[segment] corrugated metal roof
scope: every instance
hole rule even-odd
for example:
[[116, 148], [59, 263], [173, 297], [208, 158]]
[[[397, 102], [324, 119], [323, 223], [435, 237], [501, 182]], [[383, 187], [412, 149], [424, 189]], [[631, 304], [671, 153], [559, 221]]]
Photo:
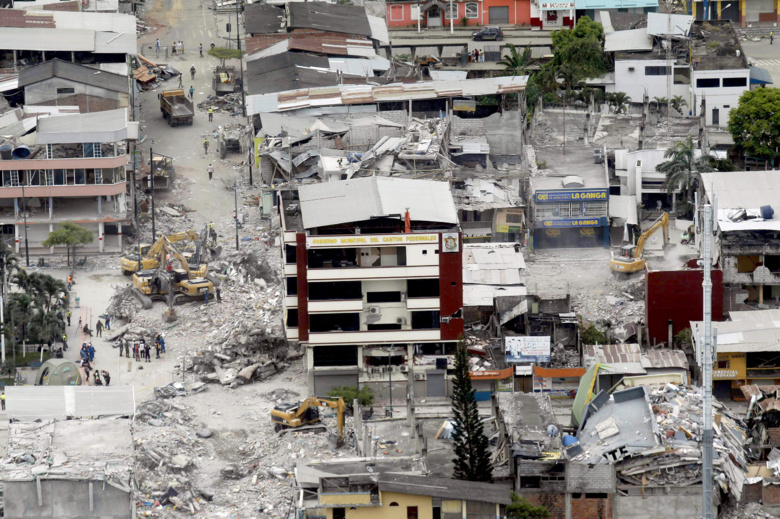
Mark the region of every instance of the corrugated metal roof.
[[244, 6], [244, 21], [247, 34], [264, 34], [275, 33], [283, 31], [283, 19], [285, 15], [284, 9], [263, 3], [251, 3]]
[[9, 74], [7, 75], [0, 76], [0, 92], [5, 92], [17, 89], [18, 87], [18, 74]]
[[657, 369], [672, 368], [687, 370], [689, 366], [685, 353], [681, 350], [661, 349], [646, 350], [643, 354], [643, 365], [647, 368]]
[[[411, 99], [433, 99], [438, 98], [511, 93], [524, 91], [528, 76], [503, 76], [494, 78], [480, 79], [469, 79], [457, 81], [435, 81], [412, 83], [397, 83], [379, 86], [373, 85], [336, 85], [325, 88], [312, 88], [274, 93], [272, 100], [260, 100], [250, 101], [255, 95], [247, 96], [248, 110], [253, 110], [260, 106], [275, 106], [274, 111], [286, 111], [317, 106], [327, 106], [361, 104], [371, 104], [377, 102], [404, 101]], [[262, 112], [251, 111], [250, 115]]]
[[340, 4], [329, 4], [321, 2], [289, 3], [286, 8], [289, 14], [289, 27], [295, 29], [300, 28], [317, 29], [325, 31], [359, 35], [370, 37], [372, 32], [364, 7]]
[[135, 412], [135, 400], [132, 386], [101, 386], [9, 386], [5, 388], [8, 419], [25, 422], [51, 419], [64, 420], [71, 418], [89, 418], [113, 416], [133, 416]]
[[653, 41], [652, 36], [648, 35], [647, 28], [638, 29], [613, 32], [605, 35], [605, 44], [604, 49], [606, 52], [629, 51], [650, 51], [653, 47]]
[[653, 36], [673, 35], [682, 36], [686, 36], [690, 31], [691, 26], [695, 17], [689, 15], [658, 13], [647, 13], [647, 33]]
[[299, 193], [304, 229], [370, 220], [373, 216], [402, 215], [409, 210], [412, 221], [419, 222], [431, 222], [457, 225], [458, 221], [457, 214], [448, 183], [432, 181], [383, 177], [366, 177], [334, 182], [300, 186]]
[[97, 112], [41, 119], [38, 124], [36, 144], [54, 144], [96, 142], [104, 143], [121, 141], [127, 138], [127, 109], [118, 109]]
[[729, 172], [702, 173], [702, 183], [709, 201], [713, 199], [713, 193], [718, 195], [718, 209], [757, 208], [764, 205], [777, 205], [777, 200], [780, 195], [780, 174], [776, 171], [736, 171]]
[[128, 93], [129, 89], [128, 77], [97, 70], [86, 66], [57, 59], [53, 59], [22, 70], [19, 75], [19, 86], [23, 87], [35, 83], [56, 77], [116, 92]]
[[607, 345], [583, 345], [583, 366], [588, 368], [597, 363], [600, 364], [600, 372], [620, 374], [646, 374], [646, 371], [642, 364], [642, 358], [641, 347], [637, 344], [611, 344]]
[[80, 51], [93, 52], [95, 48], [95, 32], [90, 30], [64, 29], [24, 28], [4, 28], [0, 33], [0, 48], [8, 50], [60, 51]]
[[380, 475], [379, 487], [382, 492], [396, 492], [401, 494], [431, 496], [446, 499], [462, 500], [467, 498], [472, 501], [482, 502], [494, 504], [511, 504], [510, 487], [497, 484], [475, 482], [427, 476], [414, 476], [407, 474], [384, 473]]
[[[775, 352], [780, 351], [780, 310], [757, 310], [753, 311], [729, 311], [730, 321], [714, 322], [712, 326], [718, 330], [717, 352]], [[701, 334], [702, 322], [691, 321], [691, 326], [694, 343], [697, 348], [699, 347], [698, 339]]]
[[463, 284], [505, 285], [519, 285], [521, 281], [520, 270], [525, 268], [523, 253], [516, 249], [516, 243], [491, 243], [489, 244], [465, 244], [463, 252]]

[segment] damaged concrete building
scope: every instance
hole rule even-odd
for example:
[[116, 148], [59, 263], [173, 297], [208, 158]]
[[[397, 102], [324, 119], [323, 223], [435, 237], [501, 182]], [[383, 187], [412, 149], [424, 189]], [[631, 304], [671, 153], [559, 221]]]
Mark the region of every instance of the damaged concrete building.
[[0, 190], [0, 220], [4, 234], [12, 236], [17, 254], [26, 245], [41, 251], [42, 243], [61, 221], [74, 221], [95, 233], [95, 248], [102, 253], [106, 248], [106, 234], [115, 236], [108, 248], [122, 250], [122, 223], [126, 220], [128, 211], [126, 167], [129, 141], [138, 139], [139, 123], [128, 121], [127, 109], [119, 109], [92, 113], [43, 118], [39, 121], [34, 146], [9, 143], [0, 147], [0, 171], [2, 175], [2, 186]]
[[300, 186], [298, 193], [283, 191], [280, 207], [284, 237], [282, 247], [286, 291], [285, 302], [287, 338], [305, 347], [309, 387], [311, 394], [324, 394], [335, 386], [372, 384], [376, 392], [384, 392], [393, 377], [402, 388], [412, 376], [420, 395], [445, 396], [450, 393], [446, 373], [463, 326], [462, 246], [456, 211], [447, 183], [430, 181], [377, 177], [368, 177], [336, 182]]

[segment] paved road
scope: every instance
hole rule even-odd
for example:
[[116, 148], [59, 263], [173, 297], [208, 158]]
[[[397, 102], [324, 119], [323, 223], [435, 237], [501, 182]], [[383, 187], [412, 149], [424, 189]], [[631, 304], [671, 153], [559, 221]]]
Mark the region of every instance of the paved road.
[[774, 86], [780, 86], [780, 41], [776, 44], [770, 45], [768, 39], [763, 39], [759, 42], [747, 41], [742, 42], [743, 49], [752, 64], [758, 67], [764, 68], [768, 70], [774, 82]]

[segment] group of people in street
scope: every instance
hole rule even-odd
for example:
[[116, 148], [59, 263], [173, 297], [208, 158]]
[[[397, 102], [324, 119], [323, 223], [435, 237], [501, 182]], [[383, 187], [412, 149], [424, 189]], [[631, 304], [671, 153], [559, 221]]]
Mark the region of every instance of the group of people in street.
[[[138, 362], [144, 361], [151, 362], [151, 354], [152, 346], [147, 343], [145, 339], [141, 339], [137, 341], [132, 341], [132, 354], [134, 359]], [[154, 348], [156, 351], [156, 358], [159, 359], [161, 354], [165, 354], [165, 341], [162, 334], [157, 334], [154, 343]], [[119, 348], [119, 355], [120, 357], [124, 356], [130, 358], [131, 341], [123, 340]]]
[[172, 54], [175, 55], [183, 55], [184, 53], [184, 42], [182, 41], [175, 41], [172, 45]]
[[469, 61], [472, 62], [477, 63], [483, 63], [485, 58], [484, 51], [480, 49], [475, 49], [469, 52]]

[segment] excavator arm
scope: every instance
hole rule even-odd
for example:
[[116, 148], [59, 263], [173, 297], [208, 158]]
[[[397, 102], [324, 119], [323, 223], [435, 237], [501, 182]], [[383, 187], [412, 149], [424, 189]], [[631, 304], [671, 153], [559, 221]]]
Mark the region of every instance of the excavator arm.
[[664, 244], [665, 246], [669, 241], [669, 224], [668, 213], [663, 213], [653, 224], [653, 225], [644, 232], [639, 238], [637, 242], [633, 257], [636, 259], [642, 258], [643, 250], [647, 239], [649, 239], [659, 228], [663, 228]]
[[340, 444], [343, 440], [344, 436], [345, 418], [345, 411], [346, 407], [342, 398], [338, 398], [337, 400], [314, 397], [309, 397], [302, 402], [294, 412], [284, 413], [277, 411], [272, 411], [272, 422], [274, 416], [281, 419], [289, 427], [297, 427], [304, 425], [302, 419], [310, 408], [315, 407], [328, 407], [336, 410], [337, 414], [337, 420], [338, 434], [337, 443]]

